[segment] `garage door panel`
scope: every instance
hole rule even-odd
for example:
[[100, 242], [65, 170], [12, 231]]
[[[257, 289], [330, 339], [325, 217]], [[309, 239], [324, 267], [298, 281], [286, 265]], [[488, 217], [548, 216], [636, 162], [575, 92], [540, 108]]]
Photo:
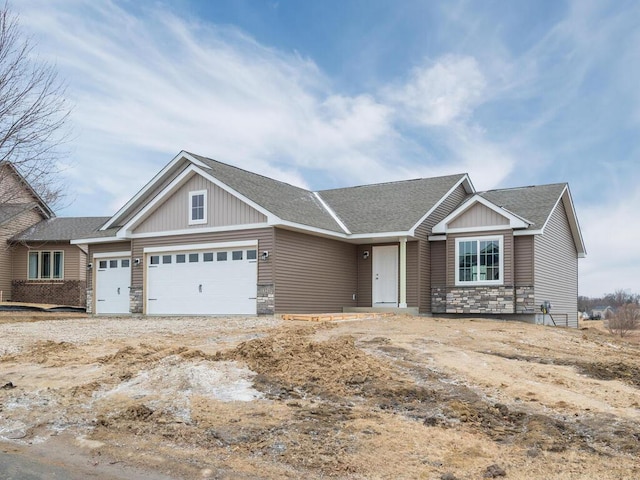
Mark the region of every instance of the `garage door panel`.
[[96, 314], [124, 314], [129, 313], [129, 294], [131, 277], [130, 262], [130, 258], [106, 258], [108, 259], [98, 259], [96, 273]]
[[[257, 260], [247, 260], [247, 249], [241, 250], [228, 250], [211, 250], [204, 252], [192, 252], [160, 253], [149, 256], [147, 275], [147, 314], [248, 314], [252, 315], [256, 313], [257, 280]], [[185, 260], [184, 263], [177, 263], [178, 257]], [[235, 251], [235, 257], [243, 259], [233, 260]]]

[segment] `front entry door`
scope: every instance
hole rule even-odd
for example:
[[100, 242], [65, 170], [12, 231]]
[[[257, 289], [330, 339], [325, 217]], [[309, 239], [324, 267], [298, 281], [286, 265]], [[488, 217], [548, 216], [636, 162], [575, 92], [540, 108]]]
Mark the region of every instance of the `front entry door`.
[[372, 281], [372, 302], [374, 307], [379, 306], [398, 307], [398, 245], [391, 245], [389, 246], [374, 246], [372, 249], [372, 272], [373, 276]]

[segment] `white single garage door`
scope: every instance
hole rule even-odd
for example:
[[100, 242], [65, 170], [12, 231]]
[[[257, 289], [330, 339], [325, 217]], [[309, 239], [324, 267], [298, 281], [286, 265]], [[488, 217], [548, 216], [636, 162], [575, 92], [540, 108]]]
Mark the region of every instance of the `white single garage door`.
[[125, 314], [130, 312], [130, 305], [129, 298], [131, 279], [131, 275], [130, 258], [96, 258], [95, 262], [97, 265], [95, 281], [96, 281], [96, 314]]
[[257, 246], [175, 251], [155, 251], [146, 255], [147, 268], [147, 314], [174, 315], [201, 315], [234, 314], [255, 315], [257, 310]]

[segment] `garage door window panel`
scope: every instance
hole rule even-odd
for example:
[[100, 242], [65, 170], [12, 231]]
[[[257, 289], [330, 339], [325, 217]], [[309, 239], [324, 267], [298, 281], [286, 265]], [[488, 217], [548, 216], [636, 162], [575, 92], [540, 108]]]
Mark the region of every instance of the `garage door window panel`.
[[199, 260], [199, 254], [197, 253], [192, 253], [190, 254], [189, 255], [189, 263], [197, 263]]
[[211, 252], [205, 252], [207, 253], [203, 253], [203, 262], [213, 262], [214, 258], [214, 254]]
[[172, 256], [170, 255], [163, 255], [162, 258], [162, 263], [165, 264], [171, 264], [172, 262]]
[[217, 252], [217, 261], [227, 261], [227, 252]]
[[179, 254], [177, 255], [176, 256], [176, 263], [182, 264], [186, 262], [186, 255], [184, 254]]
[[238, 260], [242, 260], [243, 258], [243, 251], [233, 251], [232, 254], [232, 260], [236, 261]]

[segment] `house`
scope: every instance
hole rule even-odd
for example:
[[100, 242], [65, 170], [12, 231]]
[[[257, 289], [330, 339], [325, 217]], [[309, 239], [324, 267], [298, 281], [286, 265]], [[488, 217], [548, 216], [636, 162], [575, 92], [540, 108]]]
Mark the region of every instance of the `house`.
[[86, 301], [86, 246], [71, 244], [70, 240], [100, 227], [109, 218], [58, 218], [46, 203], [11, 163], [4, 161], [0, 163], [0, 301], [6, 301], [84, 306]]
[[590, 318], [596, 320], [603, 319], [607, 319], [615, 313], [613, 308], [610, 306], [596, 306], [591, 310]]
[[549, 301], [554, 305], [554, 316], [563, 317], [568, 325], [577, 325], [577, 260], [586, 253], [568, 186], [560, 184], [483, 192], [476, 192], [467, 174], [461, 174], [313, 192], [201, 156], [181, 151], [96, 232], [74, 239], [71, 244], [87, 244], [92, 275], [87, 276], [87, 309], [97, 314], [260, 314], [332, 312], [379, 308], [418, 313], [513, 316], [534, 322], [540, 302]]

